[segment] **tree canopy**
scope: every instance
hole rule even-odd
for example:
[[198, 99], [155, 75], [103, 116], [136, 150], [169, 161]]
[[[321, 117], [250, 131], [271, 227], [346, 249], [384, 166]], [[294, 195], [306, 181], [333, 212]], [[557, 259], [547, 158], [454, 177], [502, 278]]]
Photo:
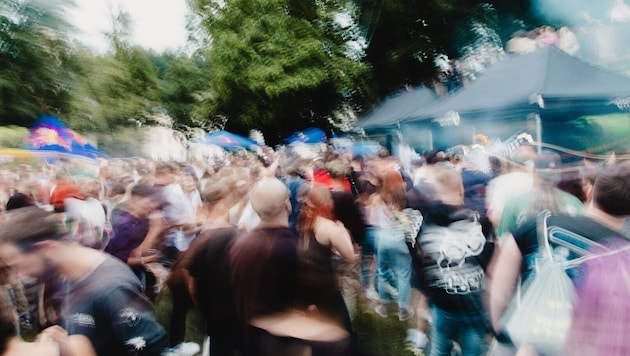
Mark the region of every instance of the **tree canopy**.
[[335, 21], [335, 14], [342, 10], [334, 2], [278, 0], [274, 1], [250, 0], [206, 1], [193, 1], [196, 10], [204, 16], [203, 24], [211, 37], [211, 45], [207, 53], [210, 64], [212, 96], [206, 99], [212, 114], [227, 117], [227, 128], [243, 132], [251, 128], [261, 128], [265, 136], [278, 138], [309, 125], [327, 127], [331, 113], [360, 96], [365, 89], [365, 79], [369, 74], [369, 65], [349, 58], [346, 46], [347, 38], [343, 26]]
[[26, 125], [33, 123], [40, 113], [45, 112], [60, 114], [68, 112], [72, 88], [72, 82], [76, 68], [74, 58], [70, 52], [69, 42], [66, 36], [70, 27], [63, 15], [65, 7], [72, 3], [60, 0], [36, 1], [3, 0], [0, 4], [0, 123]]
[[[441, 56], [456, 58], [472, 48], [483, 37], [490, 37], [501, 46], [519, 29], [530, 29], [544, 23], [543, 13], [548, 8], [536, 8], [531, 0], [500, 1], [496, 0], [355, 0], [349, 1], [327, 0], [309, 1], [287, 0], [187, 0], [191, 11], [188, 27], [197, 51], [157, 53], [130, 43], [131, 19], [124, 11], [112, 15], [113, 30], [107, 34], [111, 49], [105, 53], [95, 53], [71, 41], [67, 10], [74, 5], [66, 0], [5, 0], [0, 3], [0, 124], [28, 126], [42, 113], [57, 115], [70, 126], [79, 131], [102, 132], [159, 122], [184, 132], [192, 128], [222, 128], [245, 134], [251, 129], [260, 129], [269, 143], [274, 144], [292, 132], [312, 126], [329, 129], [338, 122], [365, 111], [381, 97], [407, 85], [430, 84], [439, 79], [435, 59]], [[588, 11], [593, 6], [582, 0], [577, 4]], [[552, 24], [558, 26], [565, 23], [556, 15]]]

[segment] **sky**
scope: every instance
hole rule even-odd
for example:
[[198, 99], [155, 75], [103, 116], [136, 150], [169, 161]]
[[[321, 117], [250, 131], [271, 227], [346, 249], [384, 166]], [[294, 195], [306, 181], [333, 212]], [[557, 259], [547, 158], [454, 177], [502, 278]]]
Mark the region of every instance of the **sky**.
[[187, 36], [185, 19], [187, 11], [186, 0], [76, 0], [76, 9], [70, 12], [71, 23], [78, 28], [77, 39], [98, 52], [105, 52], [109, 45], [103, 33], [111, 31], [111, 14], [116, 13], [118, 8], [130, 14], [132, 22], [132, 32], [131, 41], [135, 44], [161, 52], [167, 49], [177, 49], [185, 44]]

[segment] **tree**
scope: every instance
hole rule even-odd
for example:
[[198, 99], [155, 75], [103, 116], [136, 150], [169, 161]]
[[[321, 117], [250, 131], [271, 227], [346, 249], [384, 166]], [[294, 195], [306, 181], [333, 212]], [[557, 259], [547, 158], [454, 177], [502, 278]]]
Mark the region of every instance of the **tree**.
[[174, 128], [184, 131], [195, 127], [208, 128], [209, 124], [199, 112], [204, 112], [199, 107], [201, 102], [208, 93], [211, 80], [208, 68], [209, 63], [204, 57], [197, 55], [190, 57], [182, 54], [172, 53], [166, 53], [152, 56], [151, 61], [157, 69], [158, 85], [158, 101], [168, 116], [172, 117]]
[[80, 60], [80, 65], [77, 71], [77, 79], [74, 83], [73, 110], [68, 120], [76, 130], [84, 129], [94, 131], [108, 131], [119, 127], [138, 126], [144, 124], [150, 116], [161, 109], [158, 100], [158, 85], [157, 70], [150, 59], [156, 54], [137, 46], [130, 45], [129, 37], [131, 24], [128, 13], [118, 12], [112, 19], [114, 25], [112, 32], [108, 34], [114, 52], [103, 55], [95, 55], [87, 51], [77, 51], [76, 55]]
[[72, 6], [72, 2], [57, 0], [44, 1], [30, 0], [21, 1], [15, 0], [5, 0], [0, 3], [0, 124], [15, 124], [29, 127], [41, 113], [50, 113], [60, 115], [68, 113], [73, 75], [76, 64], [73, 60], [68, 43], [67, 37], [70, 27], [64, 19], [64, 12], [68, 6]]
[[245, 132], [250, 128], [261, 128], [268, 142], [275, 142], [292, 132], [312, 125], [326, 127], [328, 116], [345, 103], [361, 96], [365, 90], [365, 79], [369, 72], [367, 66], [349, 57], [345, 43], [344, 28], [333, 20], [340, 7], [333, 1], [251, 0], [191, 0], [193, 7], [201, 16], [203, 25], [211, 36], [211, 46], [207, 53], [210, 65], [212, 96], [206, 99], [212, 114], [227, 117], [227, 128], [234, 131]]
[[513, 32], [520, 29], [530, 29], [542, 23], [540, 16], [532, 7], [531, 1], [527, 0], [504, 1], [500, 0], [422, 0], [354, 0], [358, 15], [358, 23], [368, 44], [366, 60], [374, 69], [374, 86], [380, 98], [406, 85], [430, 84], [437, 76], [435, 58], [442, 55], [457, 59], [471, 45], [478, 40], [478, 30], [481, 25], [498, 34], [504, 43], [509, 40]]

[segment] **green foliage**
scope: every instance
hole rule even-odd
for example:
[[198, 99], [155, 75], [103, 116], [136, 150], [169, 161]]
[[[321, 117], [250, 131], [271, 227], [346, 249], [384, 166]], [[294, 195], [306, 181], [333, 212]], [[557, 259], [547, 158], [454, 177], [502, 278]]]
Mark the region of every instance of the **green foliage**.
[[0, 147], [16, 148], [20, 148], [25, 144], [25, 140], [28, 135], [28, 129], [18, 126], [8, 126], [4, 127], [0, 127]]
[[211, 80], [208, 69], [209, 64], [205, 59], [199, 56], [188, 57], [180, 54], [167, 53], [152, 57], [151, 61], [158, 71], [158, 100], [161, 106], [174, 121], [174, 128], [185, 130], [191, 127], [199, 127], [206, 128], [210, 126], [205, 115], [197, 115], [200, 100], [208, 93]]
[[[130, 44], [131, 22], [128, 14], [120, 12], [112, 16], [113, 30], [108, 35], [112, 51], [105, 54], [94, 54], [71, 43], [69, 35], [73, 29], [68, 25], [66, 11], [74, 3], [66, 0], [2, 0], [0, 4], [0, 124], [12, 124], [29, 127], [42, 112], [56, 115], [76, 131], [103, 133], [145, 125], [158, 116], [171, 118], [173, 128], [186, 132], [193, 128], [221, 128], [244, 133], [255, 127], [263, 132], [268, 143], [274, 144], [291, 133], [309, 126], [327, 127], [350, 110], [360, 111], [373, 101], [406, 84], [417, 84], [431, 81], [436, 75], [433, 59], [443, 52], [453, 57], [476, 40], [474, 25], [480, 23], [497, 32], [504, 42], [517, 29], [541, 22], [527, 0], [505, 1], [454, 0], [355, 0], [350, 2], [335, 0], [187, 0], [194, 14], [189, 17], [188, 29], [200, 49], [193, 55], [178, 53], [156, 53]], [[359, 44], [362, 37], [368, 44], [366, 51]], [[345, 15], [348, 21], [338, 21], [339, 15]]]
[[106, 131], [120, 127], [138, 126], [144, 123], [158, 105], [158, 85], [157, 70], [151, 61], [153, 53], [137, 46], [130, 46], [128, 37], [130, 24], [128, 16], [122, 12], [114, 17], [114, 30], [108, 35], [114, 49], [113, 54], [95, 55], [86, 51], [78, 51], [76, 55], [80, 64], [74, 84], [72, 111], [68, 118], [71, 126], [77, 129], [84, 129], [98, 131]]
[[462, 50], [476, 41], [475, 24], [482, 24], [498, 33], [503, 42], [508, 40], [514, 31], [539, 24], [541, 20], [532, 11], [530, 1], [524, 0], [507, 1], [489, 0], [355, 0], [353, 2], [357, 8], [359, 25], [368, 42], [366, 59], [374, 69], [374, 86], [380, 98], [408, 84], [415, 85], [431, 83], [435, 79], [437, 72], [434, 62], [437, 55], [445, 54], [452, 58], [460, 57]]
[[359, 92], [356, 88], [364, 84], [363, 78], [369, 75], [368, 66], [345, 56], [344, 40], [339, 28], [335, 28], [333, 19], [335, 2], [261, 1], [228, 0], [224, 2], [197, 0], [192, 3], [202, 15], [207, 31], [211, 34], [212, 44], [208, 52], [212, 82], [212, 97], [206, 99], [208, 111], [228, 118], [228, 127], [240, 132], [253, 127], [261, 128], [268, 140], [277, 143], [277, 138], [298, 129], [313, 125], [326, 126], [327, 117]]
[[64, 17], [64, 10], [73, 3], [59, 0], [43, 1], [32, 0], [28, 1], [6, 0], [0, 2], [0, 124], [15, 124], [27, 126], [33, 123], [37, 116], [42, 113], [64, 114], [69, 108], [70, 92], [74, 69], [74, 62], [70, 52], [66, 36], [70, 28]]
[[113, 130], [109, 132], [97, 134], [96, 136], [99, 143], [99, 150], [104, 152], [113, 157], [129, 157], [142, 156], [142, 145], [146, 137], [145, 130], [135, 127], [127, 127]]

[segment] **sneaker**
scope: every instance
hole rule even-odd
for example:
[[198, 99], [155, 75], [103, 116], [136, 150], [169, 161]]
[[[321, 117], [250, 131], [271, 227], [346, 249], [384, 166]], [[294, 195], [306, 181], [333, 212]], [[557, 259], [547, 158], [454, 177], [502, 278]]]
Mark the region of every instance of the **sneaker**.
[[162, 356], [193, 356], [200, 352], [200, 347], [197, 343], [191, 342], [185, 342], [179, 344], [172, 348], [165, 350], [162, 354]]
[[406, 321], [412, 318], [415, 314], [413, 309], [409, 308], [400, 308], [398, 313], [398, 317], [400, 321]]
[[379, 304], [374, 308], [375, 313], [384, 318], [387, 318], [388, 316], [388, 310], [386, 305], [384, 304]]
[[406, 334], [407, 334], [405, 342], [412, 347], [418, 349], [425, 349], [429, 341], [427, 335], [423, 332], [417, 329], [412, 328], [407, 330]]
[[371, 288], [366, 291], [366, 296], [369, 300], [374, 301], [379, 301], [379, 296], [375, 289]]

